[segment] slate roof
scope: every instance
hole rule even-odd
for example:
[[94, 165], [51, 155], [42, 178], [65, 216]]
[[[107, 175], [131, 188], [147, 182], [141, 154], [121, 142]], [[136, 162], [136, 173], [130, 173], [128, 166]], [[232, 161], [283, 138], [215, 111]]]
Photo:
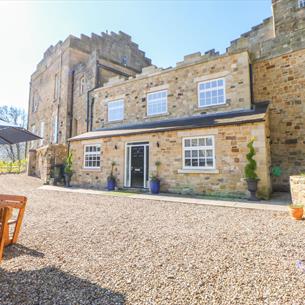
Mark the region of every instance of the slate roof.
[[135, 134], [160, 132], [172, 130], [177, 130], [212, 127], [227, 125], [238, 125], [248, 123], [261, 122], [265, 120], [265, 115], [268, 108], [269, 102], [261, 102], [253, 106], [253, 109], [245, 110], [239, 110], [227, 112], [215, 113], [206, 114], [186, 117], [160, 120], [161, 121], [144, 122], [133, 124], [129, 124], [105, 128], [100, 128], [93, 131], [82, 134], [69, 139], [69, 141], [73, 141], [119, 136], [125, 136]]

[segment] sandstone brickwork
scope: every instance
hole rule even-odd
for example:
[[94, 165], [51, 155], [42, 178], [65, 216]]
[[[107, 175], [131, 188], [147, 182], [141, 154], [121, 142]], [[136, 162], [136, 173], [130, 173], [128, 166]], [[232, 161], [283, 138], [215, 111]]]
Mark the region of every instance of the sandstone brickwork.
[[253, 67], [254, 83], [254, 96], [256, 101], [267, 100], [271, 101], [270, 108], [271, 156], [272, 166], [279, 166], [282, 170], [281, 176], [277, 177], [272, 177], [274, 188], [280, 190], [289, 190], [289, 176], [305, 171], [305, 93], [304, 89], [305, 83], [305, 71], [304, 67], [305, 57], [305, 52], [301, 50], [265, 61], [261, 61], [254, 63]]
[[[73, 166], [75, 173], [72, 179], [72, 184], [90, 187], [105, 188], [108, 174], [110, 174], [112, 161], [116, 163], [114, 174], [119, 188], [124, 187], [125, 153], [125, 144], [132, 142], [149, 142], [149, 174], [156, 174], [156, 161], [160, 161], [159, 174], [161, 178], [161, 190], [165, 192], [206, 194], [240, 196], [247, 196], [247, 187], [244, 178], [244, 168], [246, 163], [247, 143], [255, 136], [256, 159], [258, 167], [257, 172], [260, 178], [259, 187], [259, 195], [264, 198], [268, 198], [271, 191], [269, 171], [270, 162], [268, 149], [269, 143], [267, 139], [268, 135], [268, 128], [266, 122], [259, 123], [196, 129], [160, 132], [147, 134], [96, 139], [71, 142], [71, 151], [73, 155]], [[216, 171], [212, 172], [182, 172], [182, 139], [186, 137], [204, 136], [215, 135]], [[84, 169], [83, 162], [84, 144], [101, 144], [101, 168], [97, 170]]]
[[[270, 122], [266, 121], [265, 142], [266, 159], [271, 160], [266, 171], [268, 176], [274, 166], [280, 166], [282, 174], [278, 177], [271, 176], [273, 190], [289, 190], [289, 177], [303, 171], [305, 166], [304, 112], [305, 98], [304, 94], [305, 72], [304, 66], [305, 54], [305, 8], [300, 8], [297, 0], [272, 0], [272, 16], [231, 42], [225, 53], [221, 54], [213, 49], [202, 54], [199, 52], [187, 55], [172, 68], [163, 69], [151, 65], [151, 62], [126, 33], [108, 34], [76, 37], [70, 36], [63, 42], [49, 48], [32, 76], [29, 110], [29, 129], [39, 134], [40, 125], [43, 121], [45, 130], [43, 146], [54, 142], [54, 118], [58, 118], [57, 143], [66, 143], [68, 138], [97, 128], [108, 128], [126, 124], [191, 116], [206, 113], [225, 112], [240, 109], [249, 109], [259, 102], [270, 101]], [[199, 81], [223, 77], [226, 81], [226, 104], [214, 107], [199, 108], [197, 86]], [[147, 93], [167, 89], [168, 112], [161, 116], [147, 116]], [[108, 123], [108, 102], [116, 99], [124, 99], [124, 121]], [[96, 184], [91, 178], [92, 174], [82, 172], [75, 175], [77, 182]], [[167, 179], [172, 186], [174, 180], [193, 182], [191, 174], [185, 177], [181, 174]], [[55, 98], [54, 91], [54, 81], [55, 75], [59, 76], [60, 86], [60, 94]], [[195, 181], [195, 190], [201, 193], [206, 190], [199, 188]], [[207, 191], [211, 191], [212, 186], [206, 186]], [[161, 133], [156, 133], [156, 137], [161, 137]], [[83, 81], [85, 89], [81, 91]]]
[[[109, 34], [103, 33], [101, 36], [94, 34], [90, 37], [82, 35], [80, 39], [71, 35], [63, 42], [59, 42], [54, 46], [52, 46], [46, 51], [42, 60], [37, 66], [36, 70], [31, 77], [28, 126], [30, 130], [40, 134], [40, 124], [44, 121], [44, 143], [36, 143], [35, 146], [39, 146], [51, 143], [66, 143], [68, 138], [75, 133], [81, 133], [87, 131], [87, 92], [98, 86], [100, 86], [110, 78], [116, 75], [130, 76], [140, 72], [142, 68], [150, 64], [151, 62], [132, 40], [130, 36], [120, 31], [119, 34], [113, 33]], [[84, 77], [84, 91], [80, 93], [80, 81]], [[57, 117], [57, 126], [56, 140], [54, 139], [55, 123]], [[56, 91], [56, 78], [58, 81], [58, 87]]]
[[50, 179], [51, 175], [52, 166], [57, 165], [64, 164], [67, 154], [67, 146], [63, 144], [53, 144], [38, 148], [35, 150], [30, 150], [29, 157], [29, 166], [28, 173], [33, 176], [39, 177], [44, 183], [48, 183]]
[[[93, 129], [101, 127], [155, 120], [191, 116], [197, 114], [213, 112], [222, 112], [240, 109], [250, 109], [251, 105], [249, 71], [249, 60], [247, 51], [242, 53], [226, 56], [217, 56], [212, 60], [206, 60], [205, 56], [196, 56], [196, 61], [188, 61], [172, 69], [163, 70], [152, 67], [145, 68], [142, 73], [129, 80], [117, 79], [115, 83], [112, 79], [102, 87], [94, 92], [95, 101], [99, 105], [94, 112], [94, 122]], [[198, 82], [205, 80], [212, 80], [216, 78], [221, 78], [225, 79], [226, 87], [226, 104], [215, 106], [202, 108], [198, 106]], [[167, 95], [168, 113], [159, 115], [147, 116], [147, 94], [159, 90], [167, 90]], [[107, 116], [109, 111], [107, 105], [111, 100], [124, 99], [124, 120], [119, 122], [108, 122]]]

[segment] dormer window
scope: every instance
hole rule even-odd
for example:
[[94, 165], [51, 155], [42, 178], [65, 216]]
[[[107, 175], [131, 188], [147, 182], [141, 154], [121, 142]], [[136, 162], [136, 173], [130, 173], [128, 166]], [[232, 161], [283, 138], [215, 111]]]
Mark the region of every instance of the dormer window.
[[305, 8], [305, 0], [298, 0], [299, 9], [300, 8]]
[[83, 76], [80, 80], [80, 95], [84, 94], [85, 92], [85, 77]]

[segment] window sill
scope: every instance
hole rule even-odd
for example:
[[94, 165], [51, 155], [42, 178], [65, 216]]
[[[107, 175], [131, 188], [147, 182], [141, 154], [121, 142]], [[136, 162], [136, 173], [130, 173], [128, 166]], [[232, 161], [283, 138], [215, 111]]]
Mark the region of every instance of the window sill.
[[221, 104], [214, 105], [200, 106], [198, 104], [196, 110], [199, 111], [205, 109], [215, 109], [229, 106], [229, 104], [228, 103], [225, 103]]
[[215, 169], [179, 169], [178, 172], [180, 174], [218, 174], [219, 172], [219, 170]]
[[101, 168], [82, 168], [81, 170], [84, 172], [101, 172]]
[[106, 123], [105, 121], [105, 126], [106, 124], [109, 125], [117, 123], [121, 123], [124, 122], [124, 119], [118, 119], [120, 120], [115, 120], [109, 121], [109, 119]]
[[151, 118], [160, 117], [167, 116], [170, 114], [167, 112], [165, 113], [157, 114], [149, 115], [147, 114], [144, 118], [144, 119]]

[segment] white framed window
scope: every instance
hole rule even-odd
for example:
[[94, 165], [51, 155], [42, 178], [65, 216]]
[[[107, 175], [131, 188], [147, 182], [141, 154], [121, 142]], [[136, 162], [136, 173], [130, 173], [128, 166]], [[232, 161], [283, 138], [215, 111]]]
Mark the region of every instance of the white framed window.
[[305, 8], [305, 0], [298, 0], [299, 9], [300, 8]]
[[225, 79], [221, 78], [222, 79], [216, 79], [208, 81], [200, 82], [198, 85], [198, 103], [199, 107], [207, 107], [217, 105], [225, 104], [226, 100], [225, 91]]
[[38, 109], [39, 101], [37, 92], [35, 92], [32, 97], [32, 111], [33, 113], [37, 111]]
[[57, 143], [58, 139], [57, 134], [58, 136], [58, 118], [57, 114], [53, 116], [53, 128], [52, 141], [53, 143]]
[[122, 99], [118, 100], [108, 102], [108, 120], [109, 122], [114, 121], [119, 121], [124, 119], [124, 100]]
[[85, 77], [83, 77], [85, 76], [81, 77], [80, 82], [80, 89], [79, 90], [81, 95], [85, 93], [85, 87], [86, 85], [85, 81]]
[[147, 94], [147, 115], [155, 115], [167, 113], [167, 90], [162, 90], [164, 91], [160, 91]]
[[40, 138], [41, 136], [40, 142], [40, 146], [42, 146], [44, 142], [44, 122], [40, 122]]
[[58, 74], [55, 74], [54, 85], [54, 99], [58, 99], [60, 90], [60, 82]]
[[[31, 132], [34, 134], [36, 134], [36, 127], [34, 123], [31, 127]], [[35, 147], [35, 142], [33, 141], [31, 141], [30, 147], [33, 148]]]
[[214, 136], [204, 136], [200, 137], [184, 138], [183, 140], [183, 169], [215, 169], [215, 153]]
[[87, 169], [98, 169], [100, 168], [101, 156], [101, 145], [99, 144], [90, 144], [84, 146], [84, 168]]

